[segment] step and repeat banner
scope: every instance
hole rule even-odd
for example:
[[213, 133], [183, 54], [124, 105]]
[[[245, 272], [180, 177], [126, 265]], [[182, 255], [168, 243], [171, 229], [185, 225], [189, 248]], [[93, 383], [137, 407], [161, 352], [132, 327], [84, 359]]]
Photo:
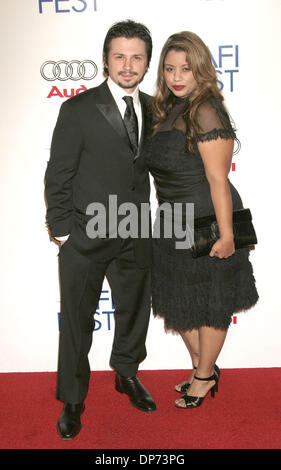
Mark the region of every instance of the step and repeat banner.
[[[281, 348], [280, 341], [281, 319], [279, 268], [281, 264], [279, 243], [280, 225], [279, 211], [280, 163], [279, 137], [280, 133], [280, 76], [281, 4], [280, 0], [149, 0], [13, 0], [9, 2], [0, 0], [1, 20], [1, 159], [0, 166], [1, 242], [1, 310], [0, 331], [1, 339], [0, 372], [56, 371], [57, 363], [60, 299], [58, 272], [58, 247], [50, 241], [45, 223], [44, 176], [49, 157], [50, 142], [60, 107], [63, 101], [101, 83], [104, 79], [102, 72], [102, 50], [105, 33], [114, 22], [128, 18], [144, 23], [151, 31], [154, 45], [151, 66], [141, 86], [143, 91], [154, 95], [158, 60], [161, 49], [169, 35], [184, 30], [193, 31], [201, 37], [209, 47], [227, 105], [235, 122], [242, 145], [241, 151], [234, 157], [230, 177], [242, 196], [245, 207], [251, 207], [259, 243], [251, 256], [260, 297], [258, 304], [248, 312], [233, 316], [226, 343], [220, 357], [219, 365], [226, 368], [247, 367], [281, 367]], [[162, 319], [151, 318], [147, 341], [148, 354], [140, 369], [178, 369], [191, 367], [184, 345], [179, 336], [165, 333]], [[97, 312], [90, 359], [92, 370], [108, 370], [114, 330], [114, 308], [108, 283], [105, 279]], [[152, 182], [151, 202], [153, 211], [156, 207], [155, 190]]]

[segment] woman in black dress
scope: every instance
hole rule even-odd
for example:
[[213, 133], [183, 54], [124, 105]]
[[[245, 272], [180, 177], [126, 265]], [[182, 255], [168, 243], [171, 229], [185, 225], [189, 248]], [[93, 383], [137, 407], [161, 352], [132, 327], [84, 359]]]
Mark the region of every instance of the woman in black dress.
[[145, 153], [146, 161], [154, 180], [159, 204], [194, 203], [194, 218], [212, 214], [216, 216], [221, 236], [213, 246], [209, 255], [192, 259], [191, 249], [176, 249], [175, 237], [167, 238], [160, 223], [161, 231], [153, 240], [152, 301], [154, 314], [165, 319], [165, 327], [181, 335], [191, 357], [193, 370], [188, 380], [174, 387], [184, 395], [174, 403], [181, 408], [193, 408], [199, 406], [209, 391], [214, 395], [217, 390], [220, 371], [215, 363], [223, 345], [233, 313], [247, 310], [257, 302], [258, 298], [252, 266], [249, 260], [249, 248], [235, 250], [233, 237], [232, 212], [243, 207], [240, 196], [228, 179], [235, 140], [239, 143], [224, 104], [222, 95], [217, 85], [217, 77], [208, 48], [198, 36], [190, 32], [181, 32], [170, 37], [164, 45], [160, 58], [156, 93], [153, 103], [155, 123], [152, 138], [148, 141]]

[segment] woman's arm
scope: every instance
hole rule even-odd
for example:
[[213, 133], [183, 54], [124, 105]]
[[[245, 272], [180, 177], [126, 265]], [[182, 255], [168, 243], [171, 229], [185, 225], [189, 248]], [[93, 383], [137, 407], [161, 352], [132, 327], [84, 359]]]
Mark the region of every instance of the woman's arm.
[[211, 196], [217, 220], [220, 233], [220, 238], [213, 246], [209, 256], [216, 256], [220, 258], [226, 258], [232, 255], [235, 251], [232, 217], [232, 199], [228, 181], [228, 176], [231, 166], [233, 147], [233, 140], [218, 138], [217, 140], [213, 140], [202, 142], [198, 142], [198, 148], [202, 158], [205, 168], [206, 176], [210, 186]]

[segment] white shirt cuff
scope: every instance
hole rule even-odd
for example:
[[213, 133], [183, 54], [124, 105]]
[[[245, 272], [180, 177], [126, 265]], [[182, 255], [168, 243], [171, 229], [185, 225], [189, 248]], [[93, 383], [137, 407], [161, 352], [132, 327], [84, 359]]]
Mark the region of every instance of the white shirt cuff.
[[54, 237], [56, 240], [61, 241], [66, 241], [69, 237], [69, 235], [65, 235], [67, 236]]

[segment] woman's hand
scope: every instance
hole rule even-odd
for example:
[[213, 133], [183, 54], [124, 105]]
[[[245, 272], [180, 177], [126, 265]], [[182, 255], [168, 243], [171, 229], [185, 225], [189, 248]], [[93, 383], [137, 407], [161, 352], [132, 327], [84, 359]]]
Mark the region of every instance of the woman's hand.
[[227, 258], [233, 254], [235, 253], [235, 246], [233, 237], [229, 238], [225, 238], [221, 237], [216, 241], [211, 250], [209, 256], [213, 257], [215, 256], [222, 259], [223, 258]]

